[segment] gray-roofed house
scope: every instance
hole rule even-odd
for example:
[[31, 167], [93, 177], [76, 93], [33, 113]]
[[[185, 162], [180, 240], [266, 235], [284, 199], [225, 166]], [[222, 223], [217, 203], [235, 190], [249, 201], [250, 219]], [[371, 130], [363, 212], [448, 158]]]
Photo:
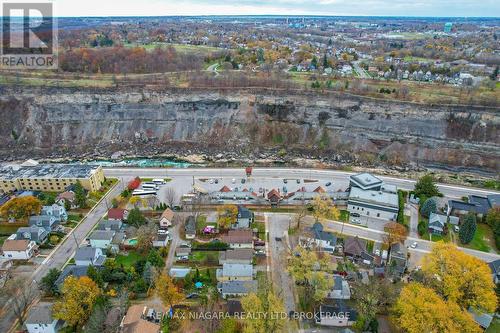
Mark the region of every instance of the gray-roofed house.
[[26, 328], [29, 333], [54, 333], [58, 331], [58, 329], [62, 327], [62, 321], [53, 318], [53, 310], [52, 312], [53, 303], [41, 302], [32, 307], [29, 311], [28, 315], [25, 322]]
[[16, 232], [16, 239], [22, 239], [31, 240], [38, 244], [44, 243], [46, 240], [49, 233], [43, 227], [35, 226], [31, 226], [29, 227], [23, 227], [19, 228]]
[[348, 283], [342, 276], [338, 275], [333, 275], [334, 284], [331, 290], [327, 293], [327, 298], [334, 299], [347, 299], [347, 300], [351, 298], [351, 294], [349, 285]]
[[92, 247], [104, 249], [110, 247], [116, 232], [111, 230], [108, 231], [104, 230], [95, 230], [90, 234], [89, 238], [90, 244]]
[[494, 316], [494, 314], [483, 313], [478, 310], [469, 307], [468, 311], [472, 316], [475, 322], [484, 330], [488, 329], [490, 326], [493, 320]]
[[153, 247], [157, 247], [159, 248], [167, 246], [169, 238], [170, 237], [166, 234], [156, 234], [155, 238], [153, 241]]
[[188, 216], [185, 223], [185, 235], [186, 239], [194, 239], [196, 236], [196, 222], [195, 217], [191, 215], [192, 216]]
[[229, 250], [219, 252], [219, 264], [222, 265], [226, 263], [237, 264], [252, 264], [253, 256], [253, 249], [227, 249]]
[[55, 218], [56, 217], [45, 215], [40, 215], [36, 216], [31, 216], [29, 219], [29, 226], [35, 226], [42, 227], [49, 233], [54, 230], [54, 229], [58, 224], [58, 223]]
[[254, 271], [252, 265], [244, 264], [231, 264], [225, 263], [227, 264], [223, 264], [223, 268], [216, 271], [217, 280], [221, 282], [228, 281], [247, 281], [253, 279]]
[[187, 247], [177, 247], [175, 250], [175, 254], [177, 258], [187, 256], [191, 254], [191, 248]]
[[55, 284], [58, 288], [60, 290], [64, 281], [67, 277], [72, 276], [78, 278], [83, 276], [87, 276], [87, 274], [89, 266], [88, 266], [67, 265], [62, 271], [58, 278], [55, 282]]
[[439, 235], [443, 234], [444, 229], [447, 221], [447, 216], [435, 213], [431, 213], [429, 217], [428, 229], [429, 233], [431, 233]]
[[241, 205], [238, 205], [238, 212], [236, 222], [232, 227], [234, 229], [245, 229], [250, 228], [250, 225], [253, 219], [253, 214], [250, 210], [245, 207]]
[[469, 213], [477, 214], [480, 218], [485, 215], [487, 211], [484, 206], [476, 204], [478, 202], [466, 202], [455, 200], [449, 200], [447, 206], [447, 215], [451, 215], [458, 216], [465, 215]]
[[498, 259], [488, 264], [492, 272], [492, 277], [495, 284], [496, 284], [500, 283], [500, 259]]
[[324, 228], [322, 224], [318, 222], [316, 222], [311, 229], [313, 236], [313, 240], [316, 246], [320, 247], [324, 250], [333, 252], [337, 243], [337, 236], [332, 233], [323, 231]]
[[391, 245], [389, 258], [388, 263], [389, 261], [389, 272], [395, 275], [399, 276], [403, 275], [407, 267], [408, 254], [407, 248], [403, 244], [399, 243], [394, 243], [396, 244]]
[[76, 266], [102, 266], [106, 260], [106, 256], [103, 253], [101, 248], [85, 247], [81, 247], [76, 250], [76, 252], [74, 257]]
[[218, 290], [221, 294], [223, 298], [234, 297], [238, 297], [247, 295], [248, 293], [257, 292], [257, 281], [253, 280], [249, 281], [231, 281], [219, 282], [217, 286]]
[[54, 204], [50, 206], [43, 206], [41, 211], [41, 215], [44, 216], [53, 216], [58, 223], [63, 223], [67, 221], [68, 216], [65, 207], [57, 204]]
[[487, 195], [487, 198], [492, 209], [493, 208], [500, 207], [500, 194], [493, 194], [491, 195]]
[[98, 230], [108, 230], [106, 231], [112, 230], [117, 232], [121, 230], [123, 225], [123, 222], [120, 220], [103, 220], [98, 224], [97, 229]]

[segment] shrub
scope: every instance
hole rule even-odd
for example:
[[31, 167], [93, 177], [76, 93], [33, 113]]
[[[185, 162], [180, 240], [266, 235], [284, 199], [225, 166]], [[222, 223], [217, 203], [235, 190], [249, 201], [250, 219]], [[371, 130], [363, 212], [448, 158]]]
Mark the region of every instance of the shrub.
[[468, 214], [465, 218], [463, 223], [460, 229], [459, 234], [460, 241], [464, 244], [467, 244], [471, 242], [473, 238], [476, 231], [477, 225], [476, 216], [473, 214]]

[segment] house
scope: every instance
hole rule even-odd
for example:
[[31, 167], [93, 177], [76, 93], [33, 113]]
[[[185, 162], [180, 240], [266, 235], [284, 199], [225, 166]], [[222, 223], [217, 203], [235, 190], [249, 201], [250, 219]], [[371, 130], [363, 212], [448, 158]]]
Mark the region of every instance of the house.
[[391, 245], [389, 257], [388, 261], [389, 263], [389, 272], [399, 276], [403, 275], [407, 267], [408, 263], [407, 264], [408, 258], [408, 250], [402, 243], [396, 243]]
[[107, 217], [110, 220], [120, 220], [124, 222], [125, 222], [128, 216], [128, 211], [125, 209], [116, 208], [112, 208], [108, 210]]
[[229, 299], [227, 302], [227, 312], [230, 316], [234, 316], [236, 315], [241, 317], [242, 312], [243, 314], [243, 309], [240, 301], [236, 299]]
[[252, 264], [253, 258], [253, 250], [251, 249], [241, 248], [243, 249], [231, 249], [224, 251], [219, 252], [219, 264], [222, 265], [226, 263], [235, 264]]
[[155, 238], [153, 241], [153, 247], [161, 248], [162, 247], [166, 247], [169, 239], [167, 234], [156, 234]]
[[492, 277], [495, 284], [496, 284], [500, 283], [500, 259], [498, 259], [488, 264], [492, 272]]
[[357, 257], [361, 257], [362, 253], [366, 251], [366, 244], [367, 246], [366, 240], [362, 239], [361, 239], [356, 236], [357, 237], [349, 237], [345, 238], [343, 251], [346, 256]]
[[[57, 289], [61, 290], [64, 280], [69, 276], [72, 276], [76, 278], [79, 278], [83, 276], [87, 276], [87, 274], [89, 266], [86, 265], [82, 266], [76, 265], [67, 265], [62, 271], [61, 273], [55, 282], [55, 285], [59, 288]], [[100, 269], [100, 265], [95, 268]]]
[[71, 209], [79, 208], [77, 204], [76, 206], [75, 199], [75, 193], [72, 191], [66, 191], [61, 193], [60, 193], [57, 197], [55, 202], [59, 205], [63, 207], [66, 207], [66, 203], [68, 203], [69, 204]]
[[96, 230], [91, 233], [89, 237], [90, 245], [95, 248], [99, 248], [104, 249], [110, 247], [116, 232], [111, 230], [107, 231], [108, 230]]
[[31, 240], [35, 242], [36, 244], [40, 244], [45, 242], [49, 233], [42, 227], [36, 226], [32, 226], [28, 227], [23, 227], [19, 228], [16, 232], [16, 239], [19, 240], [25, 239], [26, 240]]
[[227, 235], [222, 235], [222, 241], [228, 244], [230, 248], [234, 249], [239, 248], [246, 248], [253, 249], [253, 234], [251, 230], [247, 229], [240, 229], [236, 230], [229, 230]]
[[257, 280], [251, 280], [249, 281], [231, 281], [219, 282], [217, 286], [218, 290], [221, 294], [223, 298], [234, 297], [239, 297], [244, 296], [250, 293], [255, 293], [257, 290]]
[[191, 253], [191, 248], [187, 247], [177, 247], [175, 251], [175, 255], [178, 259], [180, 257], [189, 256]]
[[334, 284], [332, 289], [328, 292], [327, 297], [327, 298], [334, 299], [347, 299], [347, 300], [351, 298], [351, 294], [349, 285], [348, 283], [342, 276], [338, 275], [333, 275]]
[[122, 220], [103, 220], [99, 222], [96, 229], [99, 230], [113, 231], [117, 232], [121, 230], [123, 226], [123, 224]]
[[323, 226], [320, 222], [316, 222], [311, 229], [313, 236], [313, 241], [317, 247], [319, 247], [326, 251], [333, 252], [337, 243], [337, 237], [332, 233], [323, 231]]
[[74, 258], [76, 265], [81, 266], [102, 266], [106, 260], [106, 256], [103, 253], [101, 248], [85, 247], [79, 247], [76, 251]]
[[173, 223], [174, 216], [174, 212], [169, 208], [168, 208], [164, 210], [160, 217], [159, 223], [160, 229], [165, 229], [171, 227]]
[[120, 249], [120, 246], [126, 238], [126, 236], [125, 232], [121, 231], [117, 231], [119, 232], [116, 232], [112, 239], [110, 247], [110, 250], [114, 253], [118, 253]]
[[68, 217], [65, 207], [57, 204], [54, 204], [50, 206], [43, 206], [40, 215], [45, 216], [53, 216], [58, 223], [63, 223], [67, 221]]
[[120, 325], [121, 331], [123, 333], [160, 333], [160, 326], [159, 321], [156, 320], [157, 314], [154, 309], [149, 309], [143, 305], [133, 305], [128, 308], [126, 315], [123, 318]]
[[221, 282], [228, 281], [248, 281], [253, 279], [254, 271], [252, 265], [244, 264], [231, 264], [225, 263], [227, 264], [223, 264], [223, 269], [218, 268], [216, 272], [217, 280]]
[[236, 223], [231, 227], [234, 229], [246, 229], [250, 228], [250, 224], [251, 224], [253, 219], [253, 215], [251, 211], [245, 207], [241, 205], [238, 205], [238, 213]]
[[7, 239], [2, 246], [2, 254], [4, 258], [14, 260], [28, 260], [33, 257], [37, 249], [36, 243], [31, 240], [25, 240]]
[[274, 206], [278, 205], [281, 200], [282, 200], [282, 196], [280, 194], [276, 189], [272, 189], [267, 195], [267, 200]]
[[460, 216], [465, 215], [470, 213], [475, 214], [479, 217], [485, 216], [491, 207], [488, 199], [486, 198], [475, 196], [469, 196], [469, 202], [465, 202], [457, 200], [449, 200], [447, 206], [447, 216]]
[[196, 222], [195, 217], [191, 215], [186, 219], [185, 228], [184, 226], [185, 231], [185, 235], [186, 239], [194, 239], [196, 236]]
[[29, 226], [36, 226], [44, 228], [48, 233], [49, 233], [54, 230], [57, 225], [59, 224], [56, 220], [54, 216], [43, 215], [40, 215], [36, 216], [31, 216], [29, 219], [29, 223], [28, 221]]
[[438, 235], [442, 235], [447, 221], [447, 216], [435, 213], [431, 213], [429, 217], [429, 221], [428, 228], [429, 233], [437, 234]]
[[28, 333], [56, 333], [62, 326], [63, 322], [53, 318], [53, 311], [52, 313], [53, 303], [40, 302], [32, 307], [31, 308], [26, 319], [25, 323]]
[[342, 300], [338, 300], [332, 305], [321, 305], [314, 315], [316, 324], [323, 326], [336, 327], [345, 327], [352, 326], [356, 322], [357, 318], [357, 312], [353, 309], [345, 305]]

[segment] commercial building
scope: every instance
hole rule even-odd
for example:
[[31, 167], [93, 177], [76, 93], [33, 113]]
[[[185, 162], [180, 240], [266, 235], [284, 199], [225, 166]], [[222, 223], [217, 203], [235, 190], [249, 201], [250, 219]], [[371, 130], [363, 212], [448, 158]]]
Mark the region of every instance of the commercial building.
[[5, 193], [18, 190], [62, 192], [69, 186], [79, 181], [85, 189], [92, 192], [99, 190], [104, 179], [104, 174], [101, 166], [93, 165], [59, 164], [39, 164], [33, 161], [33, 163], [18, 165], [10, 165], [0, 168], [0, 191]]

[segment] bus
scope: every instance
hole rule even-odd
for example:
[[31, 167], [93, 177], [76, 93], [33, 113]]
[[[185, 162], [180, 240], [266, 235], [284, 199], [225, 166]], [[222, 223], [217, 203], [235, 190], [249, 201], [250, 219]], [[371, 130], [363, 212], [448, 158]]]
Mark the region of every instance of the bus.
[[149, 183], [142, 183], [141, 185], [143, 189], [148, 190], [157, 190], [159, 189], [158, 185], [157, 185], [153, 183], [147, 182]]
[[157, 195], [157, 191], [155, 190], [143, 190], [137, 189], [132, 192], [132, 196], [155, 196]]
[[153, 183], [157, 185], [165, 185], [166, 183], [167, 182], [163, 179], [153, 179], [152, 182]]

